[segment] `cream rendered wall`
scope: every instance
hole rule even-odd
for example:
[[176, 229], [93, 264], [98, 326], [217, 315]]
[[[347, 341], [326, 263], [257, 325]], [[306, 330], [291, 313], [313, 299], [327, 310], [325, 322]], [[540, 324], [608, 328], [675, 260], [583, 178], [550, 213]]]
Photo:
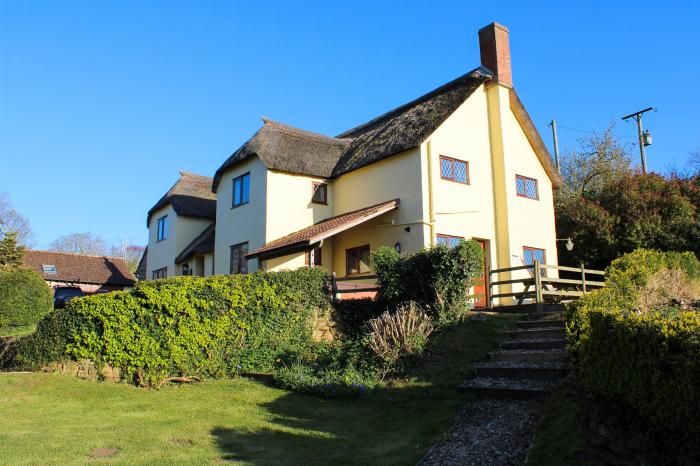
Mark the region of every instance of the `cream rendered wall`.
[[[332, 210], [333, 200], [333, 188], [331, 184], [321, 178], [317, 178], [277, 171], [267, 170], [267, 203], [266, 208], [267, 222], [265, 234], [265, 240], [270, 241], [309, 226], [319, 221], [333, 216]], [[328, 183], [327, 195], [328, 205], [311, 203], [313, 182]]]
[[[426, 186], [429, 171], [433, 184], [433, 213], [435, 233], [488, 240], [490, 255], [488, 263], [495, 263], [496, 237], [495, 233], [493, 181], [489, 132], [487, 100], [484, 86], [481, 86], [434, 132], [422, 146], [426, 165], [428, 160], [428, 140], [430, 144], [430, 170], [425, 169]], [[468, 162], [470, 184], [466, 185], [452, 181], [441, 179], [440, 162], [440, 155]]]
[[[153, 213], [149, 227], [149, 248], [146, 280], [151, 279], [153, 270], [168, 267], [168, 276], [181, 275], [181, 266], [174, 263], [175, 257], [197, 236], [212, 223], [211, 220], [177, 215], [171, 205], [167, 206]], [[157, 231], [158, 219], [167, 214], [167, 221], [166, 240], [157, 242]]]
[[[504, 139], [506, 187], [508, 207], [508, 222], [510, 229], [511, 266], [520, 265], [523, 254], [522, 246], [546, 249], [546, 262], [554, 265], [558, 264], [552, 183], [511, 110], [507, 96], [500, 100], [506, 108], [502, 108], [502, 120]], [[516, 175], [521, 175], [538, 180], [539, 201], [516, 195]], [[554, 271], [548, 271], [549, 276], [555, 275]]]
[[214, 274], [214, 255], [215, 254], [211, 253], [209, 254], [205, 254], [204, 257], [204, 275], [205, 277], [210, 276]]
[[[256, 157], [235, 166], [223, 173], [217, 191], [216, 229], [215, 236], [215, 256], [214, 265], [216, 274], [230, 274], [230, 246], [244, 242], [249, 242], [249, 253], [265, 244], [266, 232], [266, 198], [267, 170], [265, 165]], [[250, 186], [249, 203], [232, 209], [233, 191], [233, 179], [250, 171]], [[248, 272], [258, 271], [258, 260], [248, 260]]]
[[[270, 259], [264, 260], [263, 270], [268, 271], [276, 271], [294, 269], [307, 266], [305, 254], [304, 252], [300, 252]], [[320, 267], [330, 272], [333, 271], [333, 248], [334, 238], [328, 238], [323, 241], [321, 248], [322, 264]]]
[[[178, 254], [176, 242], [176, 231], [175, 226], [177, 222], [177, 215], [171, 205], [168, 204], [152, 214], [149, 226], [148, 257], [147, 263], [146, 280], [152, 279], [152, 272], [167, 266], [167, 276], [173, 276], [175, 271], [174, 259]], [[167, 215], [166, 240], [157, 242], [157, 231], [158, 219], [165, 215]]]

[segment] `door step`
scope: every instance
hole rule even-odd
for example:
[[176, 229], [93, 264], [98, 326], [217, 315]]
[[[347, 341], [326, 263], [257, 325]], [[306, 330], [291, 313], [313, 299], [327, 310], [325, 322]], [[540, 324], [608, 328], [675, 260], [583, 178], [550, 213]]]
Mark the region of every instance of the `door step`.
[[513, 331], [509, 331], [505, 332], [509, 337], [517, 339], [542, 339], [546, 338], [557, 339], [565, 338], [565, 331], [563, 328], [549, 327], [543, 327], [541, 328], [537, 328], [521, 329]]
[[477, 377], [494, 377], [516, 379], [514, 378], [555, 380], [563, 377], [567, 375], [571, 368], [568, 362], [553, 361], [537, 362], [505, 361], [477, 363], [473, 366]]
[[512, 349], [564, 349], [567, 341], [563, 338], [533, 338], [531, 339], [514, 339], [505, 341], [501, 343], [501, 349], [507, 350]]
[[531, 328], [543, 328], [547, 327], [552, 328], [565, 328], [565, 321], [562, 319], [552, 319], [550, 320], [524, 320], [518, 322], [518, 327], [522, 329]]
[[520, 319], [523, 321], [551, 320], [564, 320], [565, 316], [563, 311], [558, 311], [554, 312], [532, 312], [528, 313], [520, 314]]
[[489, 353], [489, 359], [493, 362], [507, 361], [514, 362], [563, 362], [568, 360], [568, 353], [562, 349], [542, 349], [538, 350], [504, 350], [492, 352]]
[[458, 388], [460, 391], [486, 397], [499, 398], [511, 398], [524, 399], [539, 398], [547, 395], [555, 387], [557, 382], [553, 381], [538, 379], [518, 379], [487, 377], [476, 377], [462, 383]]

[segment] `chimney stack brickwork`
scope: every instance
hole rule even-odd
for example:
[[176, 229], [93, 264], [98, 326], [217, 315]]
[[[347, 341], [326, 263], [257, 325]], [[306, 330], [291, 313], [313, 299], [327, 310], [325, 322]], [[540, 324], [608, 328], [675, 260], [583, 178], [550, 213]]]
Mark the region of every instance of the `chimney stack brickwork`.
[[494, 74], [494, 81], [499, 84], [512, 89], [512, 76], [509, 43], [509, 30], [504, 26], [497, 23], [493, 23], [479, 30], [479, 40], [480, 46], [481, 64], [491, 70]]

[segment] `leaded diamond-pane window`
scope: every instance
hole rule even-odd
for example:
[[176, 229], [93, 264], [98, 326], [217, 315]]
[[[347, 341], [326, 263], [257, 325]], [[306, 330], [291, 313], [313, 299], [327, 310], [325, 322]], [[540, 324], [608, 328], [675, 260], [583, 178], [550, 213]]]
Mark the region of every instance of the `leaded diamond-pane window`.
[[438, 245], [442, 245], [450, 247], [454, 247], [458, 245], [464, 238], [464, 237], [448, 235], [440, 234], [436, 234], [436, 242]]
[[447, 180], [458, 182], [464, 184], [470, 184], [469, 175], [469, 169], [468, 162], [444, 156], [440, 156], [440, 166], [441, 178]]
[[[544, 249], [535, 248], [531, 247], [523, 247], [523, 261], [525, 265], [533, 265], [535, 261], [539, 261], [541, 265], [546, 263], [546, 253]], [[546, 269], [542, 269], [541, 274], [544, 277]]]
[[538, 193], [538, 184], [537, 180], [519, 175], [516, 175], [516, 192], [518, 196], [525, 197], [531, 199], [537, 200], [539, 198]]

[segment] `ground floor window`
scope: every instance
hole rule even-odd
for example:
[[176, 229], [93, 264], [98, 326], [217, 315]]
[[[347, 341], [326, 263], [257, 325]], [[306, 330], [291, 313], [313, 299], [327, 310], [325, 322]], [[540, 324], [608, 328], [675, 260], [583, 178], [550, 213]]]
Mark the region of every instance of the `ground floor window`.
[[245, 257], [248, 253], [248, 242], [245, 242], [230, 246], [230, 274], [244, 274], [248, 272], [248, 263], [246, 257]]
[[464, 237], [441, 234], [436, 234], [436, 241], [437, 245], [444, 245], [449, 247], [453, 247], [459, 245], [460, 241], [464, 240]]
[[364, 245], [346, 250], [346, 275], [356, 275], [371, 272], [370, 261], [370, 245]]
[[315, 247], [314, 249], [305, 253], [305, 265], [310, 266], [318, 266], [322, 265], [322, 249], [319, 247]]
[[167, 278], [167, 267], [163, 268], [157, 269], [152, 271], [152, 279], [156, 280], [157, 279]]
[[[541, 265], [546, 263], [546, 251], [543, 249], [524, 246], [523, 249], [523, 263], [526, 265], [532, 265], [535, 261], [539, 261]], [[541, 276], [546, 276], [546, 269], [541, 269]]]

